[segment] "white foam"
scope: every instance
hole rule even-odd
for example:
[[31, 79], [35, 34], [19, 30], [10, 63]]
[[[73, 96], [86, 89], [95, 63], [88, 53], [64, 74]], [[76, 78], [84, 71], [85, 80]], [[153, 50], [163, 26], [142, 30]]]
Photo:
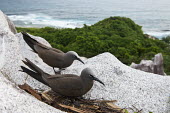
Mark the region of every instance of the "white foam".
[[147, 34], [155, 37], [160, 39], [164, 37], [170, 36], [170, 31], [147, 31], [149, 32], [144, 32]]
[[55, 19], [47, 15], [43, 14], [39, 14], [41, 13], [37, 14], [33, 14], [21, 15], [12, 15], [8, 16], [11, 20], [15, 22], [16, 26], [17, 25], [17, 21], [24, 22], [22, 23], [29, 26], [33, 25], [37, 25], [50, 26], [62, 28], [71, 28], [82, 27], [84, 23], [84, 21], [80, 21], [76, 20], [78, 21], [68, 20], [63, 20]]

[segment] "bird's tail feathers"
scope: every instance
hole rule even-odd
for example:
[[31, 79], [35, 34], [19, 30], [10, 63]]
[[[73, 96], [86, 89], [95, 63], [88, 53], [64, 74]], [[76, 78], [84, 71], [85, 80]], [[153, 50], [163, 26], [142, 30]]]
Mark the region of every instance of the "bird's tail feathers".
[[23, 38], [28, 45], [33, 49], [33, 51], [37, 53], [38, 52], [34, 49], [34, 45], [37, 43], [39, 43], [39, 42], [32, 38], [25, 32], [21, 32], [23, 36]]
[[26, 58], [24, 59], [27, 60], [22, 62], [29, 67], [31, 69], [36, 72], [40, 74], [43, 74], [45, 72], [37, 66], [28, 59]]
[[49, 86], [48, 83], [45, 82], [42, 77], [41, 74], [35, 72], [23, 66], [21, 66], [21, 69], [23, 70], [19, 70], [26, 73], [35, 79], [44, 84], [48, 86]]

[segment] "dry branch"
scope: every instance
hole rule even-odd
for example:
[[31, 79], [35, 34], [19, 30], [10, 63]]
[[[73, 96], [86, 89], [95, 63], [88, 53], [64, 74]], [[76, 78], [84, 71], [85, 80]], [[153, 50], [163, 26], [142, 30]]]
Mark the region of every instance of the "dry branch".
[[125, 113], [125, 110], [124, 110], [117, 106], [113, 104], [114, 102], [115, 104], [116, 100], [94, 100], [79, 98], [64, 97], [60, 95], [59, 95], [52, 91], [40, 93], [30, 87], [29, 85], [25, 84], [23, 85], [19, 85], [19, 87], [32, 95], [39, 100], [40, 100], [56, 108], [66, 112], [73, 113], [97, 113], [95, 112], [102, 113]]

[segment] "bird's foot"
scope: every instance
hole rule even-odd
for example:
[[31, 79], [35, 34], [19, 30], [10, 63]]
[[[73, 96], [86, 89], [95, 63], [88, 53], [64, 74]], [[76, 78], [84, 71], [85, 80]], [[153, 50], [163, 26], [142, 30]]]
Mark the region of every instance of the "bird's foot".
[[59, 68], [59, 71], [56, 71], [53, 66], [54, 73], [57, 74], [61, 74], [62, 69], [61, 71]]
[[55, 71], [54, 69], [55, 74], [61, 74], [61, 71], [65, 70], [65, 68], [61, 68], [61, 69], [58, 70], [60, 71]]
[[56, 75], [57, 74], [61, 74], [61, 70], [57, 71], [54, 71]]
[[58, 69], [61, 71], [66, 70], [66, 68], [60, 68], [62, 69]]

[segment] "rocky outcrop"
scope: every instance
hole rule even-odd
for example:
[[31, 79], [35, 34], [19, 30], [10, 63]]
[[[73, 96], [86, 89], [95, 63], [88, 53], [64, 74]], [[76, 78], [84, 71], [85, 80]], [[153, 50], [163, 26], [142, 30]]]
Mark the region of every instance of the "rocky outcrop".
[[16, 85], [16, 84], [10, 82], [12, 81], [7, 80], [1, 72], [0, 74], [0, 107], [0, 112], [3, 113], [55, 113], [63, 113], [63, 112], [52, 107], [38, 100], [34, 97], [24, 91], [19, 89]]
[[0, 29], [4, 31], [10, 31], [14, 33], [15, 35], [17, 32], [17, 31], [14, 24], [13, 23], [0, 9], [0, 20], [1, 26], [0, 24]]
[[[118, 100], [117, 105], [123, 108], [128, 108], [134, 106], [139, 109], [142, 109], [143, 113], [148, 113], [150, 110], [154, 113], [169, 113], [170, 111], [169, 97], [170, 87], [170, 76], [161, 76], [150, 73], [142, 72], [144, 71], [137, 70], [125, 65], [119, 61], [116, 57], [109, 53], [103, 53], [92, 58], [84, 59], [85, 65], [81, 64], [80, 62], [76, 61], [69, 67], [61, 73], [66, 73], [79, 74], [84, 68], [89, 67], [94, 70], [97, 77], [105, 83], [105, 87], [100, 84], [96, 82], [91, 90], [83, 97], [87, 98], [96, 99]], [[47, 72], [53, 74], [53, 69], [44, 63], [42, 61], [38, 56], [38, 55], [31, 51], [31, 50], [24, 41], [21, 33], [15, 34], [8, 30], [4, 30], [0, 27], [0, 71], [1, 69], [0, 78], [0, 102], [0, 112], [54, 112], [62, 112], [58, 110], [51, 107], [46, 104], [39, 101], [26, 92], [19, 89], [17, 87], [18, 84], [22, 84], [25, 82], [32, 87], [41, 90], [45, 90], [50, 88], [28, 76], [27, 80], [25, 81], [27, 75], [19, 71], [21, 65], [25, 65], [21, 62], [25, 57], [29, 59], [41, 68]], [[49, 46], [50, 46], [45, 40], [39, 37], [32, 36], [37, 40]], [[4, 20], [0, 21], [0, 24], [3, 25], [1, 22], [7, 22]]]
[[14, 24], [8, 17], [9, 16], [3, 15], [5, 16], [8, 23], [8, 25], [12, 33], [13, 32], [15, 35], [17, 32], [17, 31]]
[[[40, 113], [38, 112], [45, 113], [53, 113], [51, 112], [63, 113], [63, 112], [52, 107], [40, 101], [39, 101], [29, 94], [24, 91], [20, 90], [17, 86], [19, 84], [23, 84], [25, 80], [26, 75], [25, 75], [17, 70], [20, 70], [20, 65], [22, 65], [21, 59], [22, 60], [25, 56], [29, 56], [28, 54], [32, 51], [28, 49], [25, 50], [26, 54], [23, 52], [25, 48], [21, 48], [25, 45], [18, 36], [22, 37], [21, 34], [14, 35], [14, 34], [9, 27], [8, 22], [4, 16], [4, 15], [1, 11], [0, 14], [0, 93], [0, 112], [3, 113], [9, 112], [14, 113], [28, 113], [26, 112], [35, 113]], [[46, 41], [37, 37], [38, 40], [45, 44], [49, 45]], [[37, 55], [31, 55], [30, 53], [32, 60], [34, 59], [34, 61], [37, 59], [36, 56]], [[30, 84], [34, 82], [32, 81], [31, 80]]]
[[130, 65], [130, 67], [140, 70], [147, 72], [153, 73], [161, 75], [166, 75], [164, 71], [163, 64], [163, 57], [161, 53], [157, 53], [159, 54], [156, 54], [154, 58], [152, 59], [154, 60], [143, 60], [139, 63], [141, 64], [137, 64], [133, 63]]
[[150, 39], [156, 40], [159, 39], [155, 37], [148, 34], [145, 34], [146, 37]]
[[164, 71], [163, 62], [163, 57], [161, 53], [158, 53], [158, 55], [157, 53], [153, 59], [154, 65], [154, 73], [157, 74], [162, 75], [166, 75]]

